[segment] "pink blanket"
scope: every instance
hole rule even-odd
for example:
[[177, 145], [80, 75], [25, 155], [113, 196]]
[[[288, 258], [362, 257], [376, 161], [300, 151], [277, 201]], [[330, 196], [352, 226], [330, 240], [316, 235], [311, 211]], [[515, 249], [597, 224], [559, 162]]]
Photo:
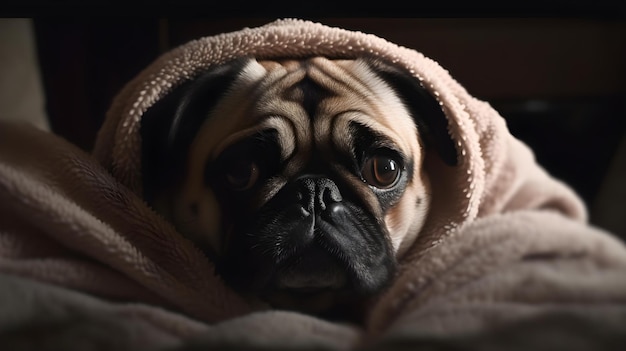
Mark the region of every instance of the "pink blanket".
[[[586, 211], [577, 195], [538, 166], [531, 151], [508, 132], [505, 122], [490, 105], [471, 96], [445, 69], [416, 51], [399, 46], [372, 35], [296, 20], [282, 20], [260, 27], [196, 40], [164, 54], [132, 80], [117, 96], [101, 130], [92, 156], [56, 136], [21, 125], [0, 123], [0, 344], [29, 349], [83, 349], [90, 344], [118, 350], [199, 347], [235, 347], [253, 349], [379, 349], [460, 346], [474, 347], [524, 345], [528, 348], [549, 347], [551, 341], [593, 349], [626, 339], [626, 247], [612, 235], [586, 224]], [[337, 58], [353, 58], [363, 53], [383, 57], [412, 72], [440, 102], [461, 157], [457, 168], [430, 161], [425, 167], [433, 180], [433, 209], [426, 224], [407, 254], [400, 258], [401, 270], [393, 285], [371, 306], [365, 326], [342, 325], [295, 313], [264, 310], [233, 293], [214, 273], [214, 264], [139, 199], [141, 171], [139, 128], [143, 112], [175, 85], [193, 77], [199, 71], [245, 54], [265, 58], [322, 55]]]

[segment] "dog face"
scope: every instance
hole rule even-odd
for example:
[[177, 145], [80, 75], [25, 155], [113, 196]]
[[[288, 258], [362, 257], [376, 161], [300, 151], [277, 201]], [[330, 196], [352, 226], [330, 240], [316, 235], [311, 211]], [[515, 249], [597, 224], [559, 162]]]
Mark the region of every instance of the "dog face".
[[437, 102], [409, 75], [379, 61], [367, 59], [338, 60], [315, 57], [303, 60], [259, 61], [250, 58], [240, 59], [210, 70], [175, 89], [146, 112], [142, 121], [143, 182], [145, 199], [181, 232], [200, 247], [217, 265], [218, 272], [228, 284], [243, 293], [256, 295], [276, 307], [321, 313], [347, 300], [358, 300], [382, 290], [393, 276], [396, 257], [402, 254], [415, 239], [427, 216], [430, 202], [429, 183], [422, 166], [426, 149], [436, 149], [447, 162], [455, 162], [456, 154], [445, 129], [446, 122]]

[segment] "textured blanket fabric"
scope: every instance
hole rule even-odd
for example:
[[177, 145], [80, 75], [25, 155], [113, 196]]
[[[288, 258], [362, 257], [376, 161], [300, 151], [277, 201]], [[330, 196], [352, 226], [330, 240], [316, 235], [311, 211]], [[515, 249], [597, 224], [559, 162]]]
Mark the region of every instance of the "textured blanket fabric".
[[[97, 346], [103, 349], [190, 349], [211, 347], [284, 350], [321, 349], [447, 349], [451, 347], [545, 349], [561, 346], [571, 350], [616, 349], [626, 341], [626, 247], [609, 233], [587, 225], [585, 208], [576, 194], [537, 165], [531, 151], [508, 132], [504, 120], [486, 103], [475, 99], [438, 64], [415, 51], [374, 36], [299, 20], [281, 20], [264, 26], [197, 40], [164, 54], [132, 80], [115, 99], [97, 139], [93, 156], [85, 153], [55, 135], [17, 124], [0, 123], [0, 344], [23, 349], [84, 349]], [[400, 271], [392, 286], [373, 302], [363, 326], [334, 323], [295, 313], [269, 310], [232, 292], [214, 273], [212, 263], [140, 200], [141, 165], [139, 128], [143, 113], [178, 84], [211, 67], [246, 54], [267, 59], [319, 55], [335, 58], [354, 58], [362, 54], [381, 57], [409, 70], [440, 101], [459, 154], [459, 166], [449, 167], [434, 158], [426, 160], [425, 168], [433, 183], [433, 208], [415, 243], [400, 260]]]

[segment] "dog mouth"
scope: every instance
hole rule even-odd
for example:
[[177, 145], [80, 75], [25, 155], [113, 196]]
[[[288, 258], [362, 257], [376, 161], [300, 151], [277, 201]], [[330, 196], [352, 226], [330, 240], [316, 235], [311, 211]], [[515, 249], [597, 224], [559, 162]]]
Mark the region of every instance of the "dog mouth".
[[266, 289], [262, 295], [264, 300], [274, 307], [313, 313], [320, 313], [337, 304], [341, 297], [350, 293], [350, 281], [345, 264], [318, 245], [310, 245], [309, 247], [299, 250], [277, 267], [270, 279]]
[[345, 270], [337, 259], [328, 252], [316, 245], [312, 245], [302, 250], [300, 250], [278, 267], [271, 280], [271, 284], [274, 289], [282, 290], [302, 295], [312, 294], [321, 292], [325, 290], [339, 290], [343, 288], [347, 285], [348, 281], [347, 275]]
[[371, 243], [378, 240], [379, 232], [371, 232], [369, 236], [373, 240], [367, 240], [365, 235], [356, 229], [360, 225], [352, 223], [334, 223], [316, 215], [315, 222], [299, 221], [281, 222], [280, 227], [265, 226], [260, 232], [268, 235], [238, 236], [255, 240], [244, 242], [238, 242], [220, 267], [222, 275], [235, 289], [256, 295], [274, 308], [293, 310], [314, 314], [321, 314], [338, 306], [350, 304], [354, 301], [365, 299], [381, 289], [387, 282], [393, 268], [392, 259], [383, 246]]
[[324, 178], [301, 179], [282, 190], [247, 222], [241, 221], [234, 226], [218, 269], [223, 278], [237, 290], [260, 297], [275, 308], [303, 311], [315, 314], [344, 303], [369, 297], [384, 288], [391, 277], [395, 264], [384, 230], [374, 216], [353, 200], [340, 193], [334, 182]]

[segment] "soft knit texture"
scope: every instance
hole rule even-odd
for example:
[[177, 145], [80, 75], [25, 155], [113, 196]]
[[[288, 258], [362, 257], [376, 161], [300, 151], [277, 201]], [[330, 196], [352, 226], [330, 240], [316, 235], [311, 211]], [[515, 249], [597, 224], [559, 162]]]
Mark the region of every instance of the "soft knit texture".
[[[54, 135], [23, 126], [0, 123], [0, 282], [0, 343], [41, 349], [33, 336], [44, 333], [49, 345], [68, 350], [105, 343], [112, 349], [149, 349], [187, 347], [245, 347], [251, 349], [390, 349], [394, 347], [509, 346], [517, 342], [529, 348], [549, 348], [551, 339], [586, 350], [611, 346], [624, 341], [623, 326], [626, 320], [626, 247], [613, 236], [587, 224], [586, 211], [579, 197], [568, 187], [545, 172], [535, 161], [531, 150], [509, 133], [503, 118], [485, 102], [473, 98], [445, 69], [416, 51], [396, 45], [375, 36], [298, 20], [280, 20], [264, 26], [195, 40], [161, 56], [134, 79], [116, 96], [99, 135], [92, 156]], [[362, 54], [381, 57], [411, 72], [439, 102], [449, 122], [449, 134], [457, 144], [458, 166], [450, 167], [432, 158], [424, 164], [432, 182], [434, 200], [428, 220], [412, 246], [400, 260], [400, 270], [392, 286], [373, 302], [363, 326], [342, 325], [291, 312], [269, 311], [237, 295], [214, 274], [214, 264], [141, 201], [141, 144], [139, 130], [144, 112], [176, 86], [213, 66], [244, 55], [262, 59], [325, 56], [332, 58], [355, 58]], [[115, 344], [94, 330], [117, 330]], [[62, 333], [46, 333], [44, 325]], [[81, 334], [80, 344], [70, 341]]]

